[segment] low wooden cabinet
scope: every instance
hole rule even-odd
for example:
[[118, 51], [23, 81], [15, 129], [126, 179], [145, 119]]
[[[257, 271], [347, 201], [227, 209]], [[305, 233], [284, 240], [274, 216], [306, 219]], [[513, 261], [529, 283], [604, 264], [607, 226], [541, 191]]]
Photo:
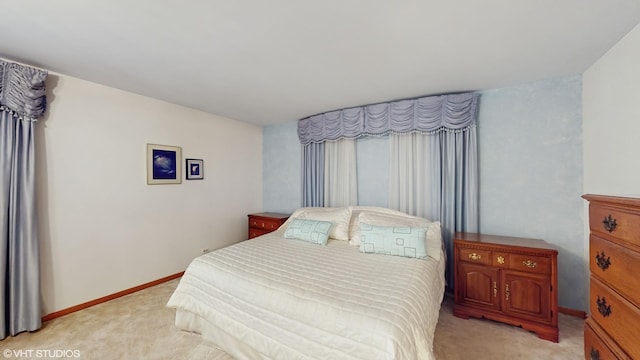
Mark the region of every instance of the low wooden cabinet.
[[473, 317], [490, 319], [522, 327], [527, 330], [536, 332], [538, 337], [558, 343], [557, 308], [557, 251], [547, 243], [541, 240], [468, 233], [456, 233], [454, 243], [454, 278], [455, 294], [454, 315], [463, 318]]
[[276, 230], [288, 219], [289, 215], [280, 213], [263, 212], [263, 213], [248, 214], [248, 239], [250, 239], [272, 232]]

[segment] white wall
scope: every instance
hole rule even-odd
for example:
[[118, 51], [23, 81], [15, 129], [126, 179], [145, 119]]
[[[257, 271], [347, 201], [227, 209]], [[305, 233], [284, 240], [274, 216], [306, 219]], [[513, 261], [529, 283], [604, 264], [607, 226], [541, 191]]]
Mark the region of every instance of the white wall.
[[[583, 151], [584, 171], [583, 180], [585, 193], [640, 197], [640, 169], [638, 156], [640, 156], [640, 25], [638, 25], [586, 71], [583, 75]], [[588, 242], [588, 222], [585, 221], [585, 258], [584, 271], [588, 274]], [[588, 211], [588, 203], [584, 202], [585, 215]], [[585, 296], [588, 296], [588, 284]]]
[[640, 169], [638, 157], [640, 153], [640, 24], [627, 35], [584, 73], [583, 78], [584, 174], [584, 184], [586, 192], [603, 194], [640, 195]]
[[[203, 248], [216, 249], [247, 238], [247, 213], [262, 210], [262, 128], [255, 126], [62, 75], [50, 74], [48, 81], [48, 112], [38, 125], [37, 142], [37, 170], [41, 249], [42, 287], [45, 314], [69, 307], [182, 271]], [[181, 146], [183, 158], [190, 157], [204, 159], [204, 180], [184, 181], [179, 185], [147, 185], [145, 161], [147, 143]]]

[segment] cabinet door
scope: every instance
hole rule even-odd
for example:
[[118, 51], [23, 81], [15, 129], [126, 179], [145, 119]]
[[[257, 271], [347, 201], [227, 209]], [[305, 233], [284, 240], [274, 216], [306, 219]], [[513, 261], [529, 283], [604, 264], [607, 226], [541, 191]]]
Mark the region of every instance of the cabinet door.
[[510, 270], [503, 270], [501, 281], [503, 285], [502, 293], [504, 298], [503, 305], [503, 311], [507, 314], [533, 320], [551, 322], [552, 318], [550, 306], [551, 300], [551, 286], [550, 279], [548, 275], [533, 274]]
[[461, 304], [491, 309], [500, 310], [500, 298], [499, 291], [500, 287], [499, 280], [499, 269], [462, 262], [460, 262], [457, 269], [458, 273], [457, 281], [460, 283], [456, 285], [459, 294], [459, 298]]

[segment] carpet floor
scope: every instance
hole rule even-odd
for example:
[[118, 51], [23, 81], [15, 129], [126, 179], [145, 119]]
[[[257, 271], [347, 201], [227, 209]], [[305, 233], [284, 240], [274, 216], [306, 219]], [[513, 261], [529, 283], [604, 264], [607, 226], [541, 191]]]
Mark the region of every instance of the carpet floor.
[[[0, 358], [27, 359], [47, 359], [74, 358], [86, 360], [101, 359], [137, 359], [233, 360], [229, 355], [202, 341], [200, 336], [178, 330], [174, 325], [174, 310], [164, 307], [178, 283], [177, 279], [47, 322], [38, 332], [24, 333], [0, 341]], [[498, 359], [583, 359], [583, 320], [563, 314], [559, 315], [560, 343], [554, 343], [540, 339], [534, 334], [519, 328], [491, 321], [474, 319], [465, 320], [452, 316], [452, 299], [446, 299], [443, 303], [435, 335], [434, 350], [437, 359], [465, 360]]]

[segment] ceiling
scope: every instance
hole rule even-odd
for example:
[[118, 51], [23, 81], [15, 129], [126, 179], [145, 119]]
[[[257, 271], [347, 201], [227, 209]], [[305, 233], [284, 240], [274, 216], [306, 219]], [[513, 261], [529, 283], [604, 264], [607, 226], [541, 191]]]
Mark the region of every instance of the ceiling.
[[433, 94], [495, 88], [539, 80], [582, 73], [640, 21], [640, 0], [327, 0], [315, 1], [289, 0], [181, 0], [92, 0], [21, 0], [1, 2], [0, 57], [250, 123], [265, 125], [295, 120], [321, 112], [347, 107]]

